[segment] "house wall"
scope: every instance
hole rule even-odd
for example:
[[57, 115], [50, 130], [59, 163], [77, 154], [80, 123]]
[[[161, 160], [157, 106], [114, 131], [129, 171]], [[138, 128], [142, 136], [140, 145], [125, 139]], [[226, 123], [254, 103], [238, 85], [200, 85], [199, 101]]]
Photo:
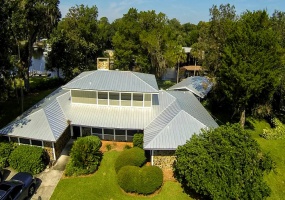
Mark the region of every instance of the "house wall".
[[55, 148], [55, 154], [57, 159], [58, 159], [63, 149], [66, 145], [68, 141], [69, 141], [71, 137], [70, 130], [70, 126], [66, 128], [64, 132], [63, 132], [61, 136], [57, 141], [54, 146]]
[[51, 160], [55, 160], [53, 152], [52, 142], [43, 141], [43, 144], [44, 148], [48, 155], [50, 159]]
[[175, 151], [176, 150], [153, 150], [152, 159], [152, 164], [161, 168], [162, 169], [172, 169], [173, 167], [174, 161], [176, 160]]

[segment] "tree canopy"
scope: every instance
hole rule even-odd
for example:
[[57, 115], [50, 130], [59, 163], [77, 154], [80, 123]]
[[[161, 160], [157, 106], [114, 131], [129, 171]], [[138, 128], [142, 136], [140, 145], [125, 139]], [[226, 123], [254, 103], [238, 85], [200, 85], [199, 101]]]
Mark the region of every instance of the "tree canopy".
[[175, 174], [179, 182], [181, 182], [185, 189], [191, 189], [202, 195], [208, 196], [212, 199], [264, 199], [270, 195], [270, 189], [263, 179], [264, 172], [269, 172], [273, 167], [273, 163], [269, 155], [261, 151], [257, 142], [238, 124], [230, 125], [228, 124], [214, 129], [204, 130], [199, 134], [194, 136], [182, 146], [179, 146], [176, 151], [177, 161], [175, 165]]

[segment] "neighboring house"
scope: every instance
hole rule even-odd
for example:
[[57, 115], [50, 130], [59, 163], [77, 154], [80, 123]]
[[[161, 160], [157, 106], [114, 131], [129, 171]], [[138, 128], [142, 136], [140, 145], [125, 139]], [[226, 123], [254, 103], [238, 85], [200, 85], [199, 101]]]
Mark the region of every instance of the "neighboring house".
[[193, 76], [185, 79], [169, 88], [168, 90], [176, 90], [185, 91], [189, 91], [196, 95], [199, 98], [204, 98], [209, 92], [212, 88], [213, 84], [208, 77], [197, 76]]
[[90, 135], [95, 135], [104, 140], [127, 141], [132, 141], [134, 134], [138, 132], [144, 133], [144, 149], [150, 152], [152, 164], [162, 167], [171, 167], [174, 157], [174, 152], [178, 145], [183, 145], [195, 133], [199, 133], [202, 128], [218, 127], [218, 125], [191, 92], [185, 91], [169, 91], [159, 90], [154, 75], [128, 71], [98, 70], [92, 71], [84, 72], [54, 92], [21, 116], [19, 119], [12, 122], [1, 130], [0, 134], [10, 140], [25, 144], [36, 145], [47, 149], [52, 159], [57, 159], [60, 152], [70, 137], [80, 137]]

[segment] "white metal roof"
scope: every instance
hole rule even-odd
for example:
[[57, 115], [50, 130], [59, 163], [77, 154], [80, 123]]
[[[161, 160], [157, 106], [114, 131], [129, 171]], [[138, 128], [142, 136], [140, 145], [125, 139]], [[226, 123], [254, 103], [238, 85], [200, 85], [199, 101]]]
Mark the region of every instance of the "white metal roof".
[[130, 92], [153, 93], [158, 93], [158, 87], [156, 81], [155, 76], [150, 74], [145, 74], [136, 72], [128, 71], [104, 70], [95, 70], [97, 71], [87, 72], [81, 74], [70, 82], [66, 84], [63, 88], [68, 89], [94, 90], [103, 91], [115, 91]]
[[204, 98], [212, 88], [212, 84], [213, 85], [207, 77], [195, 76], [191, 76], [193, 77], [189, 77], [178, 83], [169, 88], [168, 90], [187, 90], [202, 98]]
[[[217, 127], [217, 124], [206, 110], [190, 91], [167, 91], [161, 90], [157, 94], [153, 94], [153, 105], [149, 108], [104, 106], [88, 104], [71, 103], [70, 90], [58, 89], [50, 95], [34, 106], [20, 117], [19, 119], [12, 122], [4, 128], [0, 130], [0, 134], [32, 139], [50, 141], [56, 141], [68, 126], [67, 120], [74, 125], [110, 128], [144, 130], [144, 149], [175, 149], [179, 145], [183, 144], [195, 133], [199, 133], [201, 128]], [[77, 77], [70, 82], [71, 85], [81, 78]], [[92, 72], [81, 74], [88, 77]], [[137, 77], [141, 79], [141, 73]]]

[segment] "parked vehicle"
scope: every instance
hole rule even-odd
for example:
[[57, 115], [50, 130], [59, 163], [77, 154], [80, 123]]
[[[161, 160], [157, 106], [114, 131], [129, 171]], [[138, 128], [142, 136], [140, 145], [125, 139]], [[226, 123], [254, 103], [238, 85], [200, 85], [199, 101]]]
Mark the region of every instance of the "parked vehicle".
[[31, 174], [24, 172], [19, 172], [10, 179], [11, 180], [1, 182], [0, 185], [0, 200], [23, 200], [33, 195], [35, 191], [36, 181]]

